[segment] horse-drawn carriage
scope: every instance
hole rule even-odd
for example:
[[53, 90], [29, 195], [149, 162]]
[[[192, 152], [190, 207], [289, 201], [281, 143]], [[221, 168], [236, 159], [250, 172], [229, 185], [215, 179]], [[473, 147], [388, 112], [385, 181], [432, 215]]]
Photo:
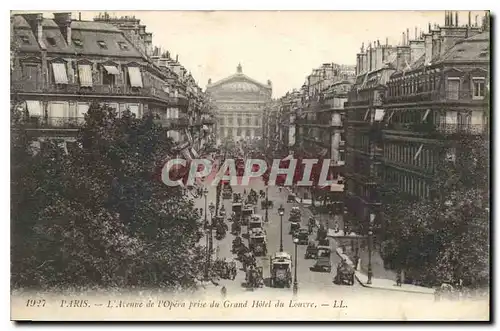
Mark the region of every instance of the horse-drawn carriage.
[[233, 202], [232, 206], [232, 210], [233, 214], [232, 221], [237, 221], [241, 219], [242, 211], [243, 206], [241, 202]]
[[246, 200], [246, 203], [249, 204], [256, 205], [258, 201], [258, 197], [257, 192], [252, 189], [251, 189]]
[[233, 193], [232, 189], [230, 185], [224, 185], [222, 192], [222, 198], [225, 199], [231, 199], [232, 197], [232, 193]]
[[244, 205], [242, 209], [242, 218], [241, 216], [242, 221], [242, 225], [248, 225], [249, 223], [250, 218], [254, 215], [255, 209], [253, 205]]
[[260, 228], [257, 228], [253, 229], [249, 236], [249, 246], [250, 250], [254, 253], [255, 256], [263, 256], [267, 255], [267, 240], [265, 232]]
[[215, 238], [218, 240], [221, 240], [226, 236], [227, 226], [226, 224], [221, 224], [219, 223], [216, 227], [216, 234]]
[[317, 244], [313, 241], [309, 241], [307, 248], [306, 247], [305, 259], [315, 258], [317, 257], [318, 249]]
[[263, 278], [263, 268], [261, 267], [257, 267], [251, 266], [251, 267], [247, 269], [245, 281], [248, 288], [256, 288], [263, 287], [264, 283]]
[[301, 220], [301, 212], [299, 208], [300, 207], [295, 206], [291, 208], [289, 220], [291, 222], [300, 222]]
[[295, 235], [296, 232], [299, 231], [300, 227], [300, 223], [298, 222], [292, 222], [291, 224], [290, 222], [290, 227], [289, 234], [291, 235]]
[[228, 262], [224, 259], [225, 260], [219, 259], [217, 259], [214, 263], [214, 268], [221, 279], [229, 279], [234, 280], [236, 276], [237, 272], [236, 262], [232, 261]]
[[235, 237], [236, 236], [240, 235], [241, 231], [241, 226], [240, 222], [236, 220], [237, 221], [232, 222], [231, 227], [231, 235], [232, 233]]
[[271, 277], [270, 279], [271, 283], [271, 287], [290, 287], [292, 279], [291, 274], [291, 267], [292, 263], [290, 254], [283, 252], [276, 252], [272, 257], [270, 261], [270, 267]]
[[340, 285], [353, 285], [354, 283], [355, 275], [355, 271], [353, 267], [348, 264], [344, 261], [343, 261], [337, 265], [337, 272], [334, 278], [334, 283]]
[[272, 200], [268, 200], [265, 199], [261, 200], [261, 209], [271, 209], [275, 206], [274, 205]]

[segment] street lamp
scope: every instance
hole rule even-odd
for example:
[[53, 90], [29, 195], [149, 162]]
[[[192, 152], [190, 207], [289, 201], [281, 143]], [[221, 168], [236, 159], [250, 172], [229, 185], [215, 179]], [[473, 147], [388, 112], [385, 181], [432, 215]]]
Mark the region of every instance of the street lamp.
[[280, 252], [283, 252], [283, 221], [284, 209], [282, 204], [278, 210], [278, 211], [280, 218]]
[[204, 216], [205, 227], [208, 227], [207, 218], [207, 201], [208, 189], [205, 187], [203, 191], [204, 198], [205, 203], [205, 207], [204, 212], [205, 218]]
[[266, 184], [266, 201], [265, 218], [265, 222], [269, 222], [268, 211], [269, 207], [268, 192], [268, 187]]
[[372, 284], [372, 275], [373, 277], [372, 270], [372, 260], [371, 262], [372, 256], [372, 237], [373, 233], [371, 229], [371, 227], [368, 233], [368, 251], [369, 249], [368, 256], [368, 275], [367, 284]]
[[293, 292], [294, 295], [297, 295], [298, 289], [297, 269], [298, 267], [298, 254], [297, 249], [299, 240], [297, 239], [299, 238], [294, 238], [293, 241], [295, 245], [295, 262], [294, 273]]

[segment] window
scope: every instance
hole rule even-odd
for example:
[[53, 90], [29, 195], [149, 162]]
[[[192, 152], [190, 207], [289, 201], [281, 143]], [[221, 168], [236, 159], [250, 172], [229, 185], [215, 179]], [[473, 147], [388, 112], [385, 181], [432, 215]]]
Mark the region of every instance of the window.
[[473, 85], [473, 93], [472, 95], [473, 99], [484, 99], [485, 93], [485, 79], [483, 78], [478, 78], [474, 77], [472, 87]]
[[83, 43], [82, 40], [78, 39], [72, 39], [72, 41], [75, 47], [81, 48], [83, 47]]
[[48, 37], [46, 38], [48, 42], [51, 46], [56, 46], [57, 44], [55, 38], [51, 37]]
[[118, 41], [118, 45], [121, 50], [129, 50], [129, 46], [124, 42], [120, 41], [119, 43]]
[[103, 85], [115, 86], [115, 75], [107, 73], [108, 72], [103, 72]]
[[252, 118], [248, 117], [246, 119], [246, 125], [250, 125], [251, 121], [251, 119]]
[[97, 43], [101, 49], [108, 49], [106, 43], [103, 41], [97, 41]]
[[30, 40], [29, 40], [28, 36], [22, 35], [20, 36], [19, 37], [19, 38], [23, 44], [29, 45], [30, 44]]
[[460, 79], [458, 78], [448, 78], [448, 84], [447, 89], [446, 98], [452, 100], [458, 100], [459, 98], [460, 84]]

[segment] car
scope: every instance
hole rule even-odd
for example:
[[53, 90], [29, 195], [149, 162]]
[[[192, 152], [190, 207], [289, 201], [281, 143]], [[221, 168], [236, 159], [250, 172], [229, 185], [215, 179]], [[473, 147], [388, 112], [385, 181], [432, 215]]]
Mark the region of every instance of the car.
[[316, 262], [312, 268], [310, 268], [314, 271], [326, 272], [330, 273], [331, 271], [332, 266], [331, 265], [330, 256], [319, 256], [316, 261]]
[[294, 233], [294, 237], [298, 239], [298, 240], [297, 244], [302, 245], [307, 245], [309, 240], [309, 232], [307, 229], [301, 228]]
[[290, 227], [289, 234], [294, 235], [296, 231], [298, 231], [300, 228], [300, 223], [298, 222], [292, 222], [291, 224], [290, 222]]

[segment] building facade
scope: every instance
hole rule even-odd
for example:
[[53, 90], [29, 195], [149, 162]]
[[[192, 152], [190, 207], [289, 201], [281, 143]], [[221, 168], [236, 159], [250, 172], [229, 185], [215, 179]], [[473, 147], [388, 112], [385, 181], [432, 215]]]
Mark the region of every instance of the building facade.
[[399, 46], [380, 45], [378, 41], [357, 55], [357, 78], [346, 105], [346, 135], [347, 139], [346, 176], [346, 200], [349, 222], [365, 233], [371, 229], [383, 231], [385, 222], [382, 207], [384, 203], [389, 203], [395, 197], [413, 199], [429, 199], [433, 194], [431, 188], [438, 179], [437, 172], [445, 160], [456, 164], [460, 156], [470, 152], [462, 147], [460, 141], [485, 133], [489, 107], [487, 95], [489, 76], [489, 33], [487, 23], [480, 26], [470, 21], [463, 25], [458, 25], [458, 15], [447, 12], [444, 26], [430, 26], [427, 33], [416, 31], [411, 40], [407, 29]]
[[308, 77], [301, 90], [301, 98], [295, 120], [296, 134], [294, 149], [297, 156], [302, 157], [330, 160], [329, 176], [336, 179], [341, 184], [326, 188], [298, 188], [297, 193], [301, 198], [314, 200], [320, 197], [329, 197], [343, 201], [343, 178], [345, 157], [344, 152], [345, 139], [343, 126], [344, 114], [344, 104], [347, 100], [347, 94], [353, 82], [355, 66], [351, 66], [328, 63], [313, 71]]
[[212, 83], [210, 79], [206, 90], [212, 99], [217, 113], [217, 138], [218, 144], [227, 139], [235, 141], [257, 138], [262, 138], [263, 134], [263, 117], [266, 107], [268, 107], [271, 101], [272, 89], [271, 80], [267, 85], [258, 82], [242, 73], [242, 66], [238, 65], [236, 74], [230, 76], [214, 83]]
[[[160, 56], [159, 51], [152, 48], [152, 34], [147, 32], [136, 18], [112, 18], [107, 15], [98, 16], [94, 21], [74, 20], [69, 13], [55, 13], [53, 19], [44, 18], [42, 14], [16, 14], [11, 17], [11, 35], [13, 46], [11, 65], [11, 95], [17, 109], [22, 109], [27, 115], [31, 133], [41, 139], [58, 139], [65, 146], [74, 140], [90, 104], [95, 101], [115, 109], [119, 117], [127, 109], [138, 117], [153, 113], [159, 122], [170, 129], [168, 134], [180, 145], [190, 146], [190, 122], [189, 109], [202, 109], [200, 103], [204, 98], [200, 88], [195, 88], [181, 69], [178, 74], [174, 67], [181, 66], [166, 55]], [[195, 93], [189, 94], [188, 89]]]

